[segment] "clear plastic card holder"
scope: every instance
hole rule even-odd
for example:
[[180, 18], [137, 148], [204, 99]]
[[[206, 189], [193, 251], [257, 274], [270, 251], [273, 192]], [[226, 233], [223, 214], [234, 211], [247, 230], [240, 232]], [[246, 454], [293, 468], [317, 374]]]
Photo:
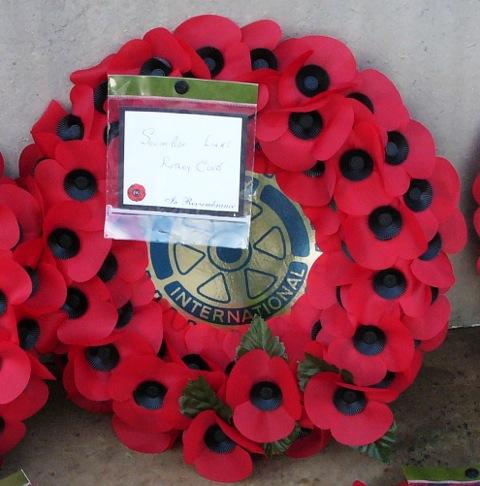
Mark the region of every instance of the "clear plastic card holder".
[[108, 83], [108, 132], [105, 236], [114, 239], [244, 248], [248, 247], [252, 196], [252, 180], [258, 88], [256, 84], [151, 76], [110, 76]]

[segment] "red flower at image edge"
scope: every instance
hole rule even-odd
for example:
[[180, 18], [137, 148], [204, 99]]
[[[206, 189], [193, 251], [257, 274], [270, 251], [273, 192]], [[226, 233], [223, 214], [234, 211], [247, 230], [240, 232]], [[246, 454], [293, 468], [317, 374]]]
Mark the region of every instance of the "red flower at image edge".
[[300, 418], [301, 412], [300, 397], [296, 381], [288, 365], [282, 358], [269, 356], [264, 350], [254, 350], [247, 353], [239, 359], [233, 368], [228, 378], [226, 392], [226, 400], [233, 410], [233, 420], [236, 427], [242, 435], [256, 442], [273, 442], [286, 437], [293, 431], [296, 421]]
[[212, 481], [229, 482], [240, 481], [250, 476], [253, 470], [251, 453], [264, 454], [263, 449], [257, 444], [247, 439], [217, 416], [215, 412], [208, 410], [200, 413], [193, 419], [188, 428], [183, 434], [184, 456], [186, 464], [192, 464], [200, 475]]

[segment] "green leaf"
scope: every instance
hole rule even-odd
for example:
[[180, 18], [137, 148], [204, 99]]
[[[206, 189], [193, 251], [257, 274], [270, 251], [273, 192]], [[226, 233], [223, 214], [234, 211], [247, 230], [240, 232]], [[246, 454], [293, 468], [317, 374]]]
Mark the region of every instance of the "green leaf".
[[394, 422], [392, 426], [389, 430], [383, 437], [373, 443], [358, 447], [354, 447], [359, 451], [367, 455], [372, 458], [380, 461], [387, 464], [391, 463], [391, 456], [394, 451], [394, 447], [397, 440], [396, 432], [398, 428]]
[[304, 390], [306, 385], [310, 379], [318, 373], [327, 371], [332, 372], [338, 373], [339, 372], [338, 368], [334, 366], [327, 363], [327, 362], [308, 353], [305, 353], [305, 358], [299, 364], [297, 370], [297, 376], [299, 385], [302, 391]]
[[285, 438], [275, 442], [267, 443], [263, 444], [263, 447], [267, 456], [271, 457], [275, 455], [280, 455], [284, 454], [297, 438], [300, 436], [301, 428], [297, 423], [289, 436]]
[[231, 422], [232, 415], [232, 411], [230, 407], [217, 397], [216, 393], [210, 386], [204, 377], [200, 376], [197, 380], [190, 380], [184, 389], [179, 401], [180, 409], [183, 414], [189, 417], [193, 418], [201, 412], [207, 410], [213, 410], [223, 419], [228, 422]]
[[266, 351], [271, 356], [278, 356], [287, 359], [284, 345], [280, 340], [278, 336], [273, 336], [271, 331], [264, 319], [257, 315], [253, 319], [247, 332], [242, 338], [239, 346], [237, 350], [237, 359], [252, 350], [259, 349]]

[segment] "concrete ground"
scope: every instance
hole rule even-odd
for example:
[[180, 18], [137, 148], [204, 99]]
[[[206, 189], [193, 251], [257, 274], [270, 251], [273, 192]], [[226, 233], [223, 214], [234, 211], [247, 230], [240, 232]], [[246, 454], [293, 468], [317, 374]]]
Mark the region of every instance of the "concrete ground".
[[[296, 460], [283, 457], [266, 462], [261, 461], [256, 464], [253, 477], [242, 484], [246, 486], [274, 484], [293, 485], [350, 486], [355, 478], [363, 479], [370, 486], [394, 486], [402, 479], [401, 466], [407, 464], [419, 466], [466, 466], [478, 463], [480, 455], [480, 379], [478, 333], [476, 329], [457, 329], [451, 331], [444, 346], [426, 357], [425, 364], [416, 383], [393, 406], [399, 428], [399, 442], [393, 465], [386, 466], [345, 447], [330, 445], [322, 455], [303, 460]], [[198, 477], [192, 467], [183, 464], [180, 446], [161, 455], [148, 455], [132, 452], [120, 444], [111, 429], [109, 416], [87, 414], [67, 401], [59, 386], [53, 385], [51, 399], [46, 408], [28, 422], [28, 434], [25, 440], [7, 459], [3, 475], [23, 467], [36, 486], [70, 486], [98, 484], [104, 486], [196, 485], [213, 484]]]

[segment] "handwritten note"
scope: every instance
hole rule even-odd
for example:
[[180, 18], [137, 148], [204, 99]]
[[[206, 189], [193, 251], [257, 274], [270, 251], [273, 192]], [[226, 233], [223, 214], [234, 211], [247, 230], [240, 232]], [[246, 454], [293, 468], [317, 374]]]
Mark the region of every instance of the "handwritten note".
[[123, 203], [145, 209], [154, 208], [174, 209], [188, 213], [197, 212], [212, 212], [233, 214], [239, 211], [242, 167], [242, 147], [243, 117], [236, 116], [133, 110], [126, 110], [124, 114], [123, 165]]

